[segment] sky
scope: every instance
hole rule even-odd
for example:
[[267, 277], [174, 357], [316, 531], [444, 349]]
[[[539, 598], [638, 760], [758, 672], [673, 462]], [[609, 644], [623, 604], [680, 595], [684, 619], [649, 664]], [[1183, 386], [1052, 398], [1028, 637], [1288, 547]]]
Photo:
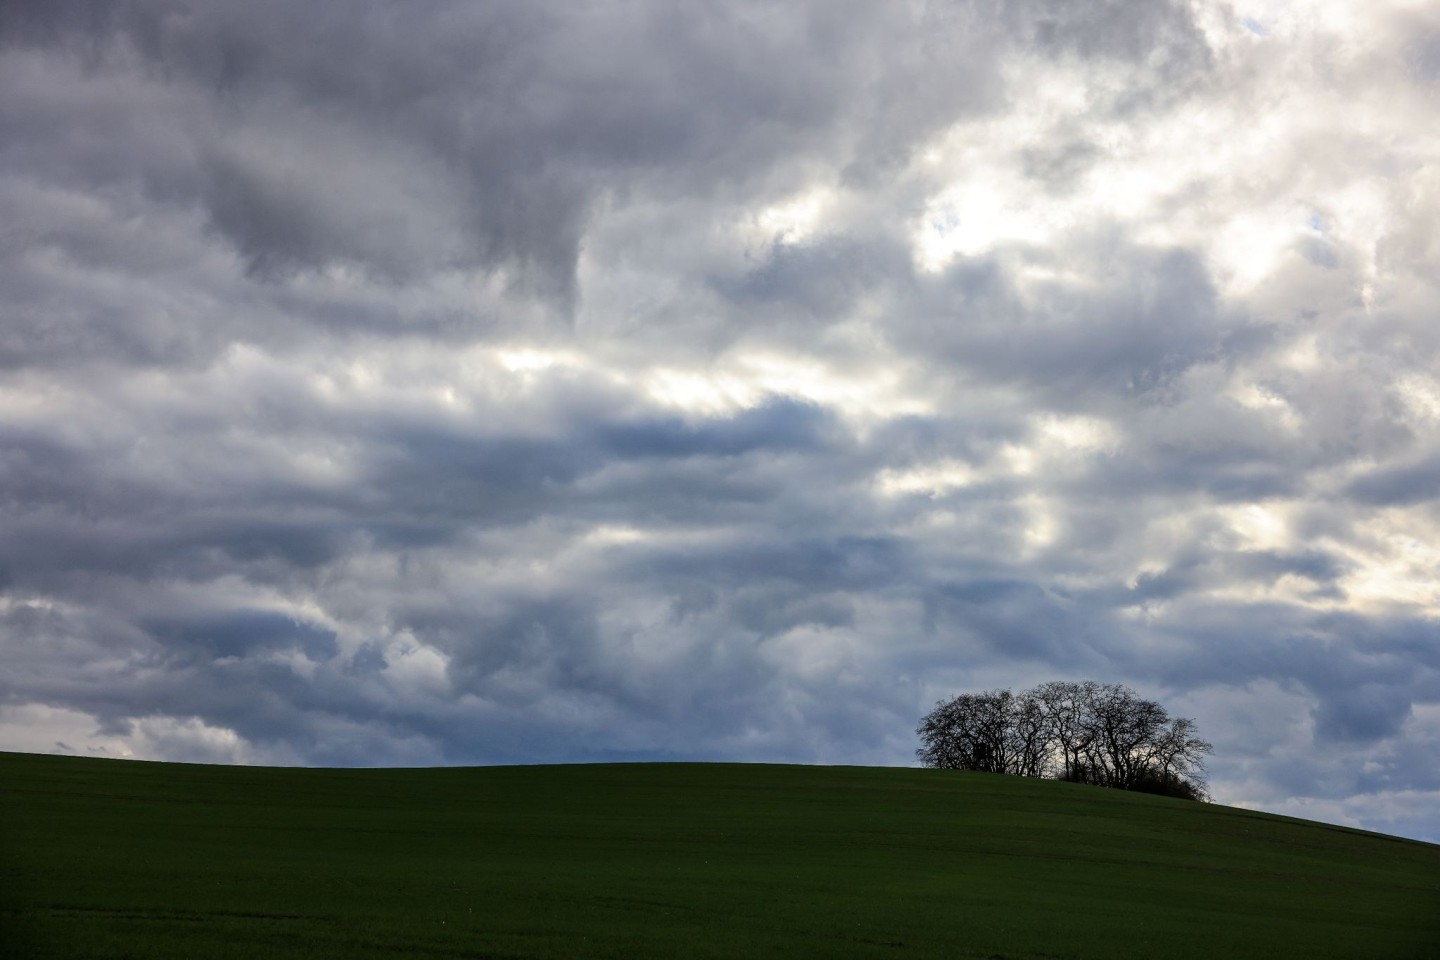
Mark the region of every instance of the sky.
[[1210, 785], [1217, 801], [1440, 842], [1440, 65], [1440, 7], [1428, 2], [1146, 0], [598, 2], [11, 0], [0, 7], [0, 749], [189, 761], [339, 766], [667, 760], [913, 765], [918, 719], [942, 697], [1062, 678], [1124, 683], [1194, 721], [1214, 746]]

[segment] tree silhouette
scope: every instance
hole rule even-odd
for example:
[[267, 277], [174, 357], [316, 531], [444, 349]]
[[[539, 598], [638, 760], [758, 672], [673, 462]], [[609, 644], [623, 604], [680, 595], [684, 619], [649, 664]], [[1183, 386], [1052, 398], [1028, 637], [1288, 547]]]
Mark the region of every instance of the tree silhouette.
[[1169, 716], [1164, 707], [1119, 684], [1102, 685], [1094, 681], [1052, 681], [1017, 694], [1007, 689], [962, 694], [937, 704], [916, 729], [922, 743], [916, 755], [924, 766], [1038, 777], [1051, 777], [1109, 787], [1207, 800], [1203, 760], [1214, 748], [1200, 737], [1193, 719]]

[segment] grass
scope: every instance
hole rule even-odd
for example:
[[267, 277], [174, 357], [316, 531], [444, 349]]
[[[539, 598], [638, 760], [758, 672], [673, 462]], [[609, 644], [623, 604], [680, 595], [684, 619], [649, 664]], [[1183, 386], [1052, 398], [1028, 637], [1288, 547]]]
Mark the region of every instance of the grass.
[[1440, 846], [1252, 812], [1054, 782], [926, 770], [705, 764], [664, 764], [386, 770], [319, 770], [224, 767], [0, 753], [0, 955], [66, 958], [562, 958], [571, 957], [1200, 958], [1440, 958]]

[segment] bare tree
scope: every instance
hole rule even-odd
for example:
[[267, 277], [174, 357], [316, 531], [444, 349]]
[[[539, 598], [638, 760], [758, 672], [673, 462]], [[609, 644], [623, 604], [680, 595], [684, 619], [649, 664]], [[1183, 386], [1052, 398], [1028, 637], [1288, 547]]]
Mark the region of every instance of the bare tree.
[[923, 743], [916, 756], [927, 766], [998, 773], [1012, 772], [1019, 745], [1015, 733], [1015, 696], [1009, 689], [959, 695], [949, 701], [942, 701], [923, 719], [917, 731]]
[[1046, 717], [1039, 699], [1033, 691], [1026, 691], [1013, 698], [1010, 715], [1011, 723], [1010, 732], [1012, 763], [1009, 772], [1028, 777], [1048, 777], [1054, 766], [1054, 735], [1046, 721]]
[[922, 744], [916, 755], [923, 765], [943, 769], [980, 770], [988, 768], [987, 750], [983, 746], [980, 732], [981, 696], [974, 694], [961, 694], [948, 701], [939, 702], [935, 708], [923, 718], [917, 730]]
[[1163, 706], [1122, 685], [1054, 680], [1016, 695], [1007, 689], [963, 694], [937, 704], [916, 729], [922, 744], [916, 755], [925, 766], [1039, 777], [1051, 776], [1104, 786], [1205, 799], [1204, 758], [1213, 748], [1199, 737], [1193, 719], [1170, 717]]
[[1213, 752], [1213, 745], [1199, 737], [1197, 727], [1192, 719], [1179, 717], [1171, 719], [1160, 738], [1155, 754], [1162, 783], [1174, 783], [1178, 786], [1188, 785], [1198, 799], [1208, 799], [1207, 784], [1205, 778], [1204, 757]]
[[1121, 685], [1102, 686], [1090, 705], [1089, 724], [1093, 737], [1088, 757], [1101, 785], [1131, 789], [1152, 761], [1153, 750], [1160, 730], [1168, 719], [1165, 710], [1157, 703], [1139, 698], [1134, 691]]
[[1054, 748], [1060, 752], [1060, 779], [1073, 779], [1083, 753], [1094, 738], [1086, 722], [1089, 706], [1098, 693], [1099, 685], [1093, 681], [1076, 682], [1066, 681], [1050, 681], [1035, 688], [1033, 695], [1042, 714], [1044, 724], [1050, 735]]

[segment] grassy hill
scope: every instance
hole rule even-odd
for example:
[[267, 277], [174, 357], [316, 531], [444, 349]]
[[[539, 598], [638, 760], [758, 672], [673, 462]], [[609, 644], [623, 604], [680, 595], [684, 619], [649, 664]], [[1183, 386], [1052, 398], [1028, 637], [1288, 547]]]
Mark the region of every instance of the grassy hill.
[[923, 770], [703, 764], [661, 764], [395, 770], [315, 770], [225, 767], [0, 754], [0, 952], [7, 956], [138, 958], [882, 957], [889, 958], [1440, 958], [1440, 846], [1234, 809], [1050, 782]]

